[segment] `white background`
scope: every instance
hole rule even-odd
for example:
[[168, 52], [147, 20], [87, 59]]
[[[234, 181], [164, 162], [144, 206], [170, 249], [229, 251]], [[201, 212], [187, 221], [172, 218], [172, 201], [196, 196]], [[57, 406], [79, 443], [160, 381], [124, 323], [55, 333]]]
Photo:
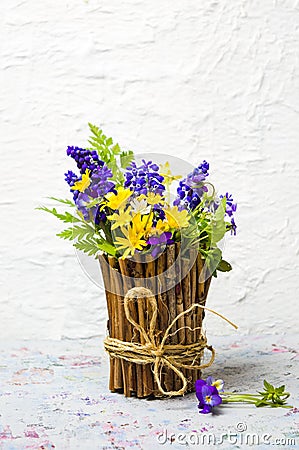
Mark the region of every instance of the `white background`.
[[[299, 38], [299, 0], [238, 1], [234, 0], [170, 0], [146, 2], [139, 0], [118, 1], [98, 0], [2, 0], [0, 8], [0, 55], [1, 227], [0, 242], [1, 286], [0, 309], [1, 313], [0, 338], [13, 337], [37, 338], [86, 337], [105, 334], [106, 309], [103, 293], [82, 272], [71, 245], [54, 237], [64, 226], [54, 218], [33, 209], [49, 196], [67, 197], [68, 190], [63, 173], [76, 167], [65, 153], [67, 145], [85, 146], [88, 135], [87, 121], [98, 124], [125, 149], [131, 148], [136, 152], [153, 152], [179, 156], [195, 165], [205, 159], [210, 162], [211, 177], [220, 192], [232, 192], [238, 203], [238, 236], [226, 239], [224, 257], [233, 264], [233, 271], [213, 281], [207, 304], [239, 324], [241, 333], [283, 333], [293, 330], [298, 324], [298, 205], [299, 69], [298, 60]], [[235, 331], [219, 319], [209, 317], [207, 323], [208, 334], [227, 334]]]

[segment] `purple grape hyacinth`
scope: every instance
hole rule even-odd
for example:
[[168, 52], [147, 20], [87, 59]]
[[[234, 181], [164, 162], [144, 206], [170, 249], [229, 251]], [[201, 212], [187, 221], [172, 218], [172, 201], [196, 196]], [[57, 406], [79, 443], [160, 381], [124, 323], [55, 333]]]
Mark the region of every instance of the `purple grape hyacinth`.
[[81, 174], [85, 173], [87, 168], [91, 174], [98, 166], [102, 167], [104, 164], [104, 162], [100, 160], [97, 151], [92, 151], [84, 149], [77, 147], [69, 146], [67, 149], [67, 155], [72, 157], [76, 162]]
[[[65, 172], [65, 180], [71, 188], [75, 183], [81, 179], [81, 177], [78, 177], [73, 171], [69, 170], [66, 174]], [[79, 194], [79, 191], [77, 190], [71, 190], [71, 193], [72, 191], [74, 201], [76, 201], [77, 198]]]
[[220, 195], [220, 198], [226, 198], [226, 215], [230, 217], [231, 221], [231, 234], [237, 235], [236, 234], [236, 232], [237, 226], [234, 219], [233, 215], [237, 208], [237, 203], [233, 203], [234, 201], [232, 195], [227, 192], [226, 193], [223, 197], [223, 195]]
[[135, 160], [127, 167], [125, 174], [125, 181], [124, 186], [135, 192], [136, 195], [144, 194], [145, 195], [149, 192], [154, 192], [152, 193], [163, 195], [166, 187], [162, 184], [164, 177], [159, 174], [159, 166], [151, 161], [146, 162], [143, 158], [141, 166], [137, 167]]
[[76, 205], [78, 209], [83, 215], [84, 219], [88, 221], [93, 220], [97, 225], [100, 221], [104, 221], [106, 217], [105, 213], [100, 211], [98, 206], [88, 208], [88, 204], [93, 200], [97, 198], [102, 198], [109, 192], [114, 191], [115, 185], [109, 178], [112, 178], [113, 174], [111, 170], [103, 162], [103, 166], [98, 166], [93, 172], [91, 176], [91, 184], [84, 192], [80, 192], [77, 197], [75, 201]]
[[209, 163], [204, 160], [198, 167], [193, 170], [193, 172], [189, 173], [187, 177], [179, 182], [179, 186], [177, 190], [178, 197], [174, 200], [173, 204], [178, 207], [179, 210], [185, 209], [194, 210], [199, 204], [204, 193], [208, 190], [204, 183], [205, 179], [209, 176], [208, 169], [209, 171]]

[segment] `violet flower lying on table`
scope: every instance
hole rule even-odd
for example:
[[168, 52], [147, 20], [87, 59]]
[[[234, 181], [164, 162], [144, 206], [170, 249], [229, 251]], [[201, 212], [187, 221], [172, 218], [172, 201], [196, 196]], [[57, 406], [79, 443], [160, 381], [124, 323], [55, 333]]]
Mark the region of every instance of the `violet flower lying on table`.
[[286, 399], [290, 396], [289, 392], [285, 392], [285, 385], [276, 388], [271, 384], [264, 380], [264, 391], [256, 394], [223, 392], [223, 388], [224, 384], [223, 380], [215, 380], [211, 377], [209, 377], [205, 380], [197, 380], [195, 383], [196, 396], [199, 401], [198, 408], [200, 409], [200, 413], [205, 414], [213, 412], [213, 408], [221, 404], [228, 403], [249, 403], [253, 404], [257, 407], [265, 406], [291, 408], [292, 406], [286, 404]]

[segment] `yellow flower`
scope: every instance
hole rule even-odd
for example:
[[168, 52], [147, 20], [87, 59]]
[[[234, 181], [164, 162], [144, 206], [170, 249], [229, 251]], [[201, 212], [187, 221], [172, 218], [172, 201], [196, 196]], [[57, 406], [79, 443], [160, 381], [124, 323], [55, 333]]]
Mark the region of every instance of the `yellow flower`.
[[110, 221], [114, 221], [114, 222], [111, 227], [111, 230], [113, 230], [119, 227], [121, 227], [130, 223], [132, 219], [131, 212], [131, 207], [128, 207], [126, 211], [124, 209], [120, 209], [119, 212], [119, 214], [115, 213], [107, 217]]
[[183, 177], [180, 175], [173, 175], [170, 169], [170, 165], [168, 161], [165, 164], [160, 166], [160, 175], [163, 176], [166, 184], [171, 184], [173, 181], [181, 179]]
[[165, 214], [170, 228], [183, 228], [188, 227], [189, 223], [190, 217], [187, 210], [185, 210], [179, 211], [177, 206], [173, 206], [165, 210]]
[[149, 205], [162, 204], [164, 203], [164, 199], [163, 198], [160, 194], [156, 194], [153, 192], [149, 192], [145, 195], [146, 194], [142, 194], [138, 197], [138, 201], [139, 200], [145, 199]]
[[130, 227], [127, 229], [122, 227], [122, 233], [123, 233], [125, 237], [116, 237], [115, 242], [116, 247], [117, 245], [117, 250], [125, 250], [121, 258], [124, 259], [128, 256], [130, 255], [134, 255], [136, 249], [138, 250], [142, 250], [145, 245], [146, 247], [146, 242], [145, 240], [141, 238], [140, 233], [136, 233], [136, 230], [134, 226]]
[[159, 219], [156, 224], [156, 225], [152, 230], [153, 233], [156, 233], [158, 230], [158, 234], [159, 233], [167, 232], [170, 228], [170, 227], [168, 223], [169, 222], [163, 221], [160, 219]]
[[140, 212], [133, 216], [132, 221], [132, 226], [137, 234], [145, 235], [149, 233], [151, 229], [153, 220], [153, 212], [148, 215], [142, 215]]
[[131, 190], [123, 188], [124, 187], [119, 187], [117, 190], [117, 195], [112, 192], [109, 193], [105, 196], [107, 200], [106, 205], [112, 209], [112, 210], [119, 209], [133, 193]]
[[90, 176], [89, 178], [90, 172], [87, 168], [84, 174], [82, 174], [82, 178], [81, 180], [76, 182], [71, 188], [71, 190], [77, 190], [81, 192], [83, 192], [88, 188], [91, 183]]

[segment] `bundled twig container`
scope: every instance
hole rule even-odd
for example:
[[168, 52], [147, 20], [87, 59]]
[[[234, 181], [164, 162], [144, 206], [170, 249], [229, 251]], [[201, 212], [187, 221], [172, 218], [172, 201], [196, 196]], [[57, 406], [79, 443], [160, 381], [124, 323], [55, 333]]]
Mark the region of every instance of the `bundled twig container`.
[[[124, 304], [124, 297], [130, 289], [137, 286], [144, 287], [154, 292], [157, 308], [157, 318], [155, 322], [154, 337], [155, 341], [159, 346], [167, 328], [176, 317], [195, 303], [205, 305], [211, 279], [205, 272], [204, 261], [199, 253], [194, 254], [194, 250], [190, 249], [180, 258], [180, 243], [167, 246], [162, 254], [155, 260], [145, 257], [139, 261], [102, 256], [99, 257], [105, 285], [108, 313], [108, 331], [109, 337], [124, 342], [146, 344], [143, 334], [127, 319]], [[162, 389], [158, 389], [157, 382], [153, 372], [153, 363], [136, 363], [118, 356], [117, 353], [110, 356], [110, 374], [109, 389], [113, 392], [122, 392], [125, 396], [150, 397], [162, 397], [161, 391], [179, 391], [182, 385], [182, 380], [172, 368], [162, 364], [159, 368], [159, 373]], [[194, 308], [190, 313], [182, 315], [173, 325], [165, 342], [165, 347], [173, 345], [178, 358], [181, 346], [190, 346], [203, 341], [202, 326], [204, 310], [200, 308]], [[129, 300], [128, 307], [131, 318], [148, 333], [150, 328], [152, 309], [149, 303], [149, 298], [131, 295]], [[194, 382], [202, 376], [199, 369], [181, 368], [188, 384], [185, 392], [194, 390]], [[203, 355], [203, 347], [198, 346], [200, 350], [194, 359], [194, 354], [188, 364], [199, 366]]]

